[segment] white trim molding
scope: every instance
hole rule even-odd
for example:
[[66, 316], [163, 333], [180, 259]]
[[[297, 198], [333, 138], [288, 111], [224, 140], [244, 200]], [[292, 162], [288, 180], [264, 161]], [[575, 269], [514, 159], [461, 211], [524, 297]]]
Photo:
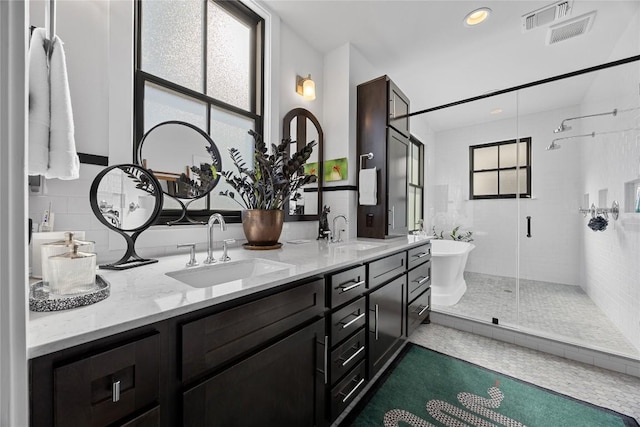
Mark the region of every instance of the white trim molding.
[[26, 166], [27, 116], [27, 82], [28, 2], [20, 0], [10, 1], [0, 1], [0, 48], [0, 199], [2, 203], [0, 210], [0, 427], [28, 426], [28, 373], [27, 350], [27, 304], [26, 293], [28, 280], [27, 223], [27, 170]]

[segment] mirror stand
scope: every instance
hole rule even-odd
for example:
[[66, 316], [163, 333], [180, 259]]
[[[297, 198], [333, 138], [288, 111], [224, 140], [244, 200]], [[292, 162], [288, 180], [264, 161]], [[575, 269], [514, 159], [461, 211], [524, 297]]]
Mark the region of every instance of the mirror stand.
[[170, 196], [181, 206], [182, 210], [181, 216], [177, 219], [166, 222], [166, 225], [171, 226], [171, 225], [190, 224], [197, 224], [202, 225], [207, 223], [191, 219], [187, 214], [189, 205], [197, 199], [188, 199], [185, 204], [181, 199]]
[[123, 270], [159, 262], [157, 259], [146, 259], [139, 256], [135, 250], [135, 241], [142, 231], [137, 231], [130, 235], [123, 231], [115, 229], [115, 231], [124, 237], [127, 244], [127, 249], [123, 257], [119, 260], [110, 264], [99, 265], [99, 269], [116, 270]]

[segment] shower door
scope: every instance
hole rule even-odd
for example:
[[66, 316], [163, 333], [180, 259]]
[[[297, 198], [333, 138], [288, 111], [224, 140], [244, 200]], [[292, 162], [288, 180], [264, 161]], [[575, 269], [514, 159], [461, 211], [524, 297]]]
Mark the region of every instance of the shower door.
[[[524, 331], [570, 343], [638, 358], [640, 346], [640, 290], [638, 285], [640, 250], [640, 213], [635, 212], [636, 191], [640, 184], [640, 67], [636, 61], [524, 89], [518, 92], [518, 135], [520, 139], [531, 138], [531, 197], [518, 198], [518, 328]], [[546, 108], [539, 108], [542, 98]]]

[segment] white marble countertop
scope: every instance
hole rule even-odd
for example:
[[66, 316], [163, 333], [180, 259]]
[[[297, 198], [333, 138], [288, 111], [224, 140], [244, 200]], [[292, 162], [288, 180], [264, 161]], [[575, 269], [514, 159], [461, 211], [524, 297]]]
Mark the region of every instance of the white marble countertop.
[[[407, 236], [385, 240], [356, 239], [336, 244], [312, 240], [305, 243], [285, 243], [280, 250], [252, 251], [239, 247], [229, 249], [230, 262], [244, 259], [259, 258], [289, 264], [286, 269], [263, 275], [237, 280], [203, 288], [195, 288], [164, 274], [184, 269], [188, 253], [160, 258], [158, 263], [122, 271], [98, 270], [99, 274], [111, 284], [111, 295], [104, 300], [88, 306], [58, 312], [30, 312], [28, 324], [28, 357], [33, 358], [180, 315], [297, 280], [370, 260], [424, 243], [427, 239], [414, 236]], [[198, 252], [196, 258], [201, 265], [190, 269], [213, 269], [225, 263], [219, 262], [211, 266], [203, 265], [206, 253]], [[221, 254], [218, 250], [213, 254], [219, 258]]]

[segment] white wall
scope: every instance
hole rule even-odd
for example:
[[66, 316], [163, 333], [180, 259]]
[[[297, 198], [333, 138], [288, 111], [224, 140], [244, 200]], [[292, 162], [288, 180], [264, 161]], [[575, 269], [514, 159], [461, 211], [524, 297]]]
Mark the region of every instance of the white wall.
[[[564, 109], [466, 127], [435, 134], [435, 181], [426, 188], [432, 203], [428, 208], [433, 214], [431, 220], [437, 231], [443, 230], [447, 235], [455, 225], [472, 231], [476, 248], [470, 254], [467, 265], [467, 271], [511, 277], [517, 277], [518, 245], [520, 241], [520, 278], [575, 285], [579, 284], [580, 259], [579, 252], [581, 217], [575, 213], [582, 200], [579, 188], [579, 163], [574, 160], [578, 153], [573, 145], [558, 151], [544, 151], [553, 136], [552, 131], [563, 118], [575, 116], [575, 110]], [[469, 200], [469, 146], [512, 139], [518, 135], [532, 138], [532, 199], [518, 201], [510, 199]], [[526, 238], [526, 216], [532, 216], [532, 238]]]

